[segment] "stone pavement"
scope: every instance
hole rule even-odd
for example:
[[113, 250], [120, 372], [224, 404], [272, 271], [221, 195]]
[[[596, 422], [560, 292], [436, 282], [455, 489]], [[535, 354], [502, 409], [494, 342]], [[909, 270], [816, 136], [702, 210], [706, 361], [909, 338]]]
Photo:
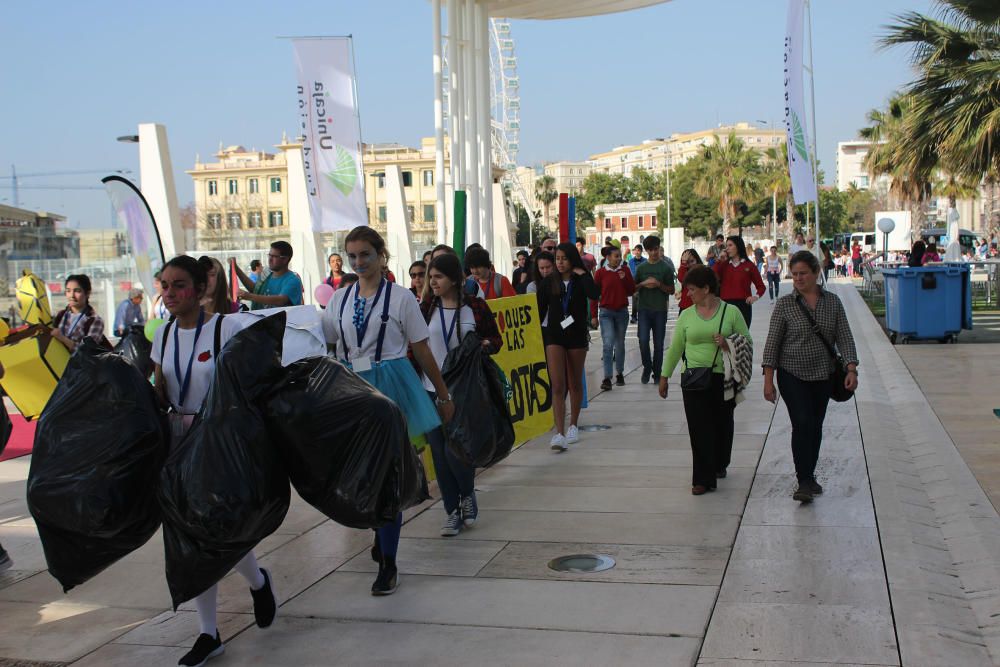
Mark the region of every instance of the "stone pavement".
[[[400, 553], [401, 587], [391, 598], [372, 598], [368, 592], [375, 570], [367, 554], [371, 533], [340, 527], [297, 500], [281, 530], [264, 541], [257, 552], [271, 569], [283, 604], [272, 629], [254, 628], [249, 595], [237, 575], [222, 582], [220, 623], [227, 651], [214, 665], [438, 664], [711, 665], [988, 665], [1000, 663], [1000, 519], [920, 389], [852, 287], [838, 286], [847, 306], [863, 363], [858, 401], [831, 405], [819, 475], [827, 492], [809, 507], [793, 502], [788, 413], [763, 401], [758, 379], [737, 411], [733, 464], [718, 493], [690, 496], [690, 449], [677, 383], [665, 402], [632, 371], [626, 387], [600, 394], [599, 348], [589, 354], [591, 404], [580, 423], [609, 425], [610, 431], [584, 433], [581, 443], [563, 455], [548, 450], [548, 435], [529, 443], [477, 478], [481, 522], [454, 539], [437, 535], [444, 512], [432, 501], [407, 513]], [[89, 665], [173, 665], [198, 633], [195, 614], [189, 605], [172, 614], [163, 576], [162, 545], [158, 537], [86, 585], [64, 596], [48, 573], [22, 496], [28, 459], [0, 463], [0, 541], [12, 552], [17, 568], [0, 576], [0, 655], [12, 660]], [[582, 552], [608, 554], [618, 562], [610, 571], [588, 574], [557, 573], [546, 566], [553, 557]], [[760, 302], [752, 329], [759, 361], [771, 306]], [[994, 391], [986, 376], [975, 375], [965, 385], [970, 395]], [[632, 339], [627, 370], [638, 365]]]

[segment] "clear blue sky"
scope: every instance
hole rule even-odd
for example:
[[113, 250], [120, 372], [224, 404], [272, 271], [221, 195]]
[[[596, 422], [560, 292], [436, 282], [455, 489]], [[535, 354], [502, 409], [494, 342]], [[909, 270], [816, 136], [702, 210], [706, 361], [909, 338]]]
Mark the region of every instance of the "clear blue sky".
[[[112, 168], [131, 168], [138, 180], [137, 147], [114, 142], [117, 135], [134, 133], [138, 122], [159, 122], [167, 125], [181, 206], [193, 199], [191, 181], [183, 171], [192, 166], [196, 153], [208, 159], [221, 142], [269, 150], [294, 123], [294, 73], [291, 46], [278, 35], [354, 34], [364, 141], [418, 144], [420, 137], [433, 135], [430, 4], [427, 0], [301, 1], [282, 3], [245, 0], [147, 2], [54, 0], [46, 3], [5, 2], [0, 25], [0, 184], [7, 185], [12, 162], [20, 173]], [[649, 9], [593, 18], [551, 22], [513, 21], [522, 90], [521, 163], [583, 158], [620, 144], [742, 120], [780, 120], [782, 91], [781, 64], [786, 2], [782, 0], [676, 0]], [[932, 11], [930, 0], [820, 0], [813, 3], [820, 159], [829, 183], [834, 175], [836, 141], [854, 138], [867, 110], [883, 104], [889, 94], [912, 78], [904, 50], [878, 51], [873, 43], [893, 14], [907, 10]], [[20, 193], [23, 206], [60, 212], [84, 227], [107, 226], [111, 216], [103, 191], [24, 190]], [[96, 175], [23, 180], [22, 184], [100, 184]], [[10, 188], [0, 188], [0, 201], [11, 198]]]

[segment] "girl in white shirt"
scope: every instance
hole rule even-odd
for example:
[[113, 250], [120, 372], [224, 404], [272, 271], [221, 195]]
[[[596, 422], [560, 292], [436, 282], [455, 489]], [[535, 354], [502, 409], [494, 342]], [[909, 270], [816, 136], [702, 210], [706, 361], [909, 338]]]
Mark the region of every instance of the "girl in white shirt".
[[[323, 330], [328, 343], [337, 345], [337, 354], [340, 361], [396, 403], [405, 415], [410, 437], [425, 434], [451, 418], [454, 411], [450, 396], [428, 344], [429, 331], [418, 304], [409, 290], [384, 278], [383, 270], [389, 258], [383, 238], [370, 227], [361, 226], [353, 229], [345, 239], [345, 248], [352, 270], [360, 277], [356, 285], [335, 292], [322, 316]], [[390, 595], [398, 585], [396, 558], [403, 515], [399, 512], [394, 523], [377, 529], [371, 556], [379, 563], [379, 573], [372, 587], [372, 595]], [[408, 349], [412, 349], [413, 355], [437, 393], [436, 408], [407, 357]]]
[[[155, 332], [151, 354], [154, 365], [155, 390], [163, 401], [171, 406], [170, 421], [173, 447], [177, 445], [190, 426], [208, 393], [214, 371], [216, 353], [241, 329], [236, 321], [217, 314], [208, 315], [200, 303], [205, 294], [207, 282], [206, 270], [193, 258], [181, 255], [167, 262], [160, 273], [162, 300], [173, 319]], [[202, 631], [191, 650], [177, 664], [190, 667], [201, 665], [225, 651], [217, 627], [217, 584], [195, 598]], [[254, 553], [250, 552], [233, 568], [244, 577], [250, 586], [256, 623], [261, 628], [270, 626], [275, 616], [277, 603], [272, 589], [270, 572], [258, 566]]]

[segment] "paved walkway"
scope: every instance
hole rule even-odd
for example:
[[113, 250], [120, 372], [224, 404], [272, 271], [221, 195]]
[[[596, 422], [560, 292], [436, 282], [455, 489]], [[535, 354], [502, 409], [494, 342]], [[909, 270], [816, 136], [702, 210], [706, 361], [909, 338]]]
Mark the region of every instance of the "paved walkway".
[[[827, 492], [809, 507], [793, 502], [788, 413], [761, 400], [758, 380], [737, 412], [733, 466], [716, 494], [690, 496], [690, 449], [679, 391], [664, 402], [632, 372], [626, 387], [599, 394], [598, 349], [589, 356], [591, 403], [581, 423], [611, 425], [608, 431], [585, 433], [580, 445], [565, 454], [550, 453], [547, 436], [527, 444], [477, 480], [482, 519], [455, 539], [437, 535], [444, 511], [431, 502], [408, 513], [400, 554], [402, 587], [388, 599], [368, 595], [375, 566], [366, 555], [371, 533], [339, 527], [298, 501], [282, 527], [257, 550], [273, 571], [283, 604], [272, 629], [253, 628], [249, 596], [238, 576], [222, 583], [220, 631], [229, 643], [219, 665], [433, 664], [714, 665], [988, 665], [1000, 663], [1000, 519], [919, 388], [852, 287], [839, 288], [847, 304], [862, 360], [862, 384], [855, 402], [831, 405], [819, 474]], [[0, 539], [15, 557], [17, 569], [0, 576], [0, 657], [83, 665], [175, 664], [198, 630], [191, 607], [170, 613], [164, 577], [159, 538], [65, 597], [48, 574], [22, 494], [28, 461], [21, 459], [0, 464]], [[594, 574], [556, 573], [545, 566], [553, 557], [580, 552], [604, 553], [617, 559], [614, 569]], [[764, 301], [755, 307], [754, 336], [758, 361], [771, 307]], [[977, 376], [966, 384], [968, 393], [995, 391], [989, 377]], [[632, 349], [629, 370], [638, 364]]]

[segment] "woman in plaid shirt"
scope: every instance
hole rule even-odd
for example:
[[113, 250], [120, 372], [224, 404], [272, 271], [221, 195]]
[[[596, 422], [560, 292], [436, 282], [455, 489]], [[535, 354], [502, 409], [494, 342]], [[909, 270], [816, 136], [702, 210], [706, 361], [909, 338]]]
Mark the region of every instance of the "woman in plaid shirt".
[[834, 369], [834, 360], [814, 330], [804, 309], [808, 309], [825, 339], [838, 350], [847, 363], [846, 389], [854, 391], [858, 384], [856, 348], [842, 303], [836, 295], [816, 285], [820, 270], [819, 262], [811, 251], [799, 251], [790, 258], [789, 267], [793, 280], [793, 293], [779, 298], [770, 319], [770, 327], [763, 354], [764, 398], [776, 403], [778, 393], [775, 383], [775, 374], [787, 407], [792, 426], [791, 444], [798, 482], [793, 498], [801, 502], [810, 502], [823, 491], [815, 478], [815, 469], [821, 444], [823, 424], [831, 393], [830, 376]]
[[56, 314], [53, 321], [52, 337], [59, 341], [72, 353], [76, 347], [85, 337], [89, 337], [100, 343], [104, 343], [104, 321], [88, 301], [92, 290], [90, 278], [82, 274], [75, 274], [67, 277], [64, 285], [68, 303], [67, 307]]

